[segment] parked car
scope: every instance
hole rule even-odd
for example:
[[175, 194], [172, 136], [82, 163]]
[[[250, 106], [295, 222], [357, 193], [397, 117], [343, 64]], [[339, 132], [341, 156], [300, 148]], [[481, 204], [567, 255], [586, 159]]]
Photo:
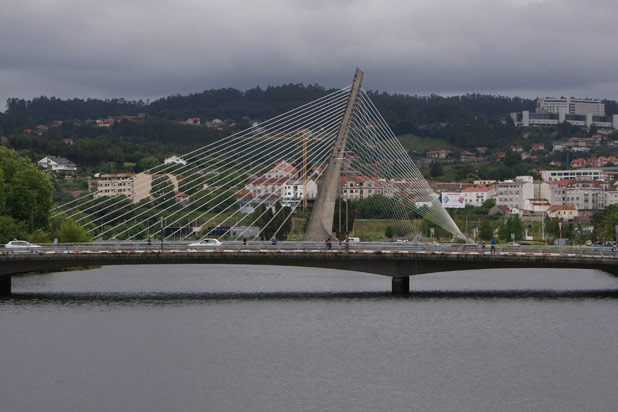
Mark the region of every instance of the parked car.
[[507, 245], [507, 247], [520, 247], [520, 244], [515, 242], [509, 242]]
[[204, 239], [198, 242], [192, 243], [187, 246], [190, 247], [197, 247], [195, 248], [204, 247], [214, 247], [221, 246], [222, 244], [219, 240], [212, 238], [214, 239]]
[[41, 246], [39, 245], [32, 244], [26, 241], [20, 240], [16, 240], [16, 239], [11, 241], [4, 245], [4, 248], [9, 250], [12, 251], [35, 251], [41, 248]]

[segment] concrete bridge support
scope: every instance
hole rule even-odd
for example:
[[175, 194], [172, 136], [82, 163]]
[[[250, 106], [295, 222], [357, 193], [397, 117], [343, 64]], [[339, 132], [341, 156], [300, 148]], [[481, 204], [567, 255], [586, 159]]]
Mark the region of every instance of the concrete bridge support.
[[0, 276], [0, 296], [10, 296], [11, 294], [11, 276]]
[[392, 277], [392, 293], [395, 295], [406, 295], [410, 293], [410, 279], [409, 275], [404, 277]]
[[347, 137], [358, 95], [360, 91], [363, 76], [363, 72], [357, 68], [355, 74], [348, 102], [338, 133], [329, 162], [322, 177], [322, 182], [319, 188], [305, 232], [304, 237], [304, 241], [323, 241], [327, 238], [333, 236], [332, 229], [337, 191], [339, 183], [339, 178], [343, 161]]

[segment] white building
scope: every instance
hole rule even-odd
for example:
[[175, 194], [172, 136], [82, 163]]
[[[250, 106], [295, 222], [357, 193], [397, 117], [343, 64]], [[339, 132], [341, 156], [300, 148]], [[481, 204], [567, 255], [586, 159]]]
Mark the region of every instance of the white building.
[[172, 156], [164, 160], [164, 164], [176, 164], [187, 165], [187, 161], [175, 155]]
[[580, 169], [576, 170], [547, 170], [541, 171], [542, 181], [553, 181], [566, 179], [571, 180], [581, 179], [590, 180], [602, 180], [606, 177], [601, 169]]
[[534, 184], [527, 178], [523, 181], [518, 179], [507, 181], [497, 183], [497, 189], [498, 195], [496, 204], [499, 206], [503, 205], [512, 208], [516, 208], [521, 210], [525, 209], [525, 200], [530, 199], [534, 197]]
[[252, 199], [258, 199], [267, 197], [278, 198], [282, 198], [284, 193], [284, 187], [286, 180], [282, 178], [250, 178], [245, 185], [245, 189], [250, 194]]
[[283, 160], [276, 163], [274, 167], [264, 174], [264, 178], [269, 179], [277, 179], [282, 178], [293, 179], [298, 177], [299, 170], [286, 161]]
[[537, 99], [537, 113], [560, 113], [578, 115], [582, 115], [591, 114], [595, 116], [605, 116], [605, 105], [601, 101], [592, 99], [580, 99], [571, 97], [567, 98], [553, 98], [547, 97]]
[[316, 182], [312, 180], [307, 180], [304, 186], [302, 180], [290, 180], [285, 183], [283, 187], [283, 194], [282, 205], [287, 206], [294, 206], [298, 204], [304, 197], [304, 187], [306, 187], [307, 196], [307, 200], [313, 200], [316, 198], [317, 192], [318, 187]]
[[463, 196], [465, 204], [477, 207], [480, 207], [486, 201], [493, 198], [496, 193], [495, 186], [482, 186], [480, 187], [468, 187], [462, 190], [461, 195]]
[[37, 162], [37, 165], [48, 171], [53, 172], [74, 172], [78, 169], [75, 164], [69, 160], [65, 158], [59, 157], [46, 156]]
[[511, 117], [516, 126], [543, 126], [556, 125], [560, 123], [567, 122], [582, 127], [592, 127], [618, 129], [618, 115], [606, 116], [604, 103], [598, 100], [588, 99], [580, 99], [572, 98], [547, 98], [537, 99], [537, 105], [536, 112], [523, 111], [520, 113], [511, 113]]

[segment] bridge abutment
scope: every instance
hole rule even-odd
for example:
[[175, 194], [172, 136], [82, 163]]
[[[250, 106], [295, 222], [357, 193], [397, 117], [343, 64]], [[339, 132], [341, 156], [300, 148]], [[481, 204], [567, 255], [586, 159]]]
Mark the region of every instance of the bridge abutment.
[[0, 276], [0, 296], [10, 296], [11, 294], [11, 276]]
[[392, 293], [395, 295], [406, 295], [410, 293], [410, 279], [409, 275], [404, 277], [392, 277]]

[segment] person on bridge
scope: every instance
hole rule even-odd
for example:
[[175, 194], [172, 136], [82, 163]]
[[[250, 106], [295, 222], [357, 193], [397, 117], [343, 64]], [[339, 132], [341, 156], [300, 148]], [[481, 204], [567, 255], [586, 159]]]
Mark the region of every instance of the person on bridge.
[[496, 250], [495, 245], [495, 239], [492, 237], [490, 244], [491, 242], [491, 248], [490, 252], [493, 253], [495, 253]]
[[331, 250], [332, 248], [332, 244], [330, 236], [329, 238], [325, 240], [326, 248], [327, 250]]
[[277, 239], [275, 235], [273, 235], [273, 238], [272, 236], [271, 241], [272, 245], [276, 245], [277, 243]]

